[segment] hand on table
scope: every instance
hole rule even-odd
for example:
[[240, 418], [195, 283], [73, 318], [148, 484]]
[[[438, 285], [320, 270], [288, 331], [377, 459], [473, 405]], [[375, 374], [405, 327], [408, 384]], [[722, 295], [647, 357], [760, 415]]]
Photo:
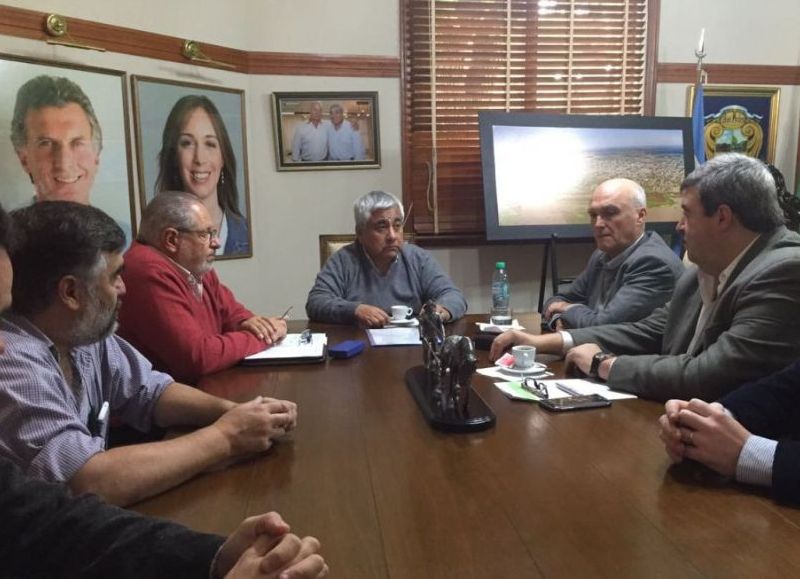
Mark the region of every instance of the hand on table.
[[272, 512], [247, 519], [230, 535], [218, 552], [213, 576], [234, 579], [268, 578], [277, 579], [317, 579], [327, 576], [328, 568], [323, 558], [317, 553], [320, 547], [319, 542], [313, 537], [300, 538], [289, 533], [289, 527], [277, 513]]
[[297, 406], [293, 402], [258, 396], [254, 400], [238, 405], [221, 416], [214, 424], [223, 434], [230, 444], [230, 456], [235, 457], [247, 455], [265, 451], [271, 447], [274, 439], [281, 436], [290, 431], [296, 426], [297, 412]]
[[563, 313], [571, 304], [568, 302], [559, 300], [553, 302], [549, 304], [545, 311], [543, 315], [544, 321], [550, 320], [553, 315]]
[[355, 308], [355, 316], [360, 326], [368, 328], [380, 328], [389, 323], [390, 317], [385, 311], [378, 307], [367, 304], [361, 304]]
[[751, 433], [746, 429], [727, 412], [722, 405], [716, 402], [710, 404], [698, 399], [688, 401], [670, 400], [665, 406], [666, 413], [659, 420], [661, 428], [660, 434], [668, 454], [675, 463], [685, 457], [701, 463], [726, 476], [734, 476], [740, 453]]
[[584, 374], [588, 375], [590, 370], [593, 356], [602, 349], [596, 344], [592, 343], [587, 343], [571, 348], [567, 353], [565, 360], [565, 372], [568, 374], [576, 368]]
[[251, 333], [258, 338], [263, 340], [267, 345], [271, 345], [285, 336], [287, 332], [287, 325], [285, 319], [276, 317], [265, 317], [256, 315], [240, 323], [240, 329]]

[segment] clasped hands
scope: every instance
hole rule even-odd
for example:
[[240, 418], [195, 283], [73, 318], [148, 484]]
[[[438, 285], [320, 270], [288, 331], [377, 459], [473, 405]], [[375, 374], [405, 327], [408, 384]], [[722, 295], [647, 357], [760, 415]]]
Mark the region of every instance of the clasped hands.
[[211, 574], [213, 578], [240, 579], [265, 578], [263, 579], [320, 579], [328, 575], [328, 566], [319, 554], [320, 542], [314, 537], [299, 537], [290, 533], [290, 528], [276, 512], [246, 518], [228, 538], [217, 553]]
[[673, 399], [665, 403], [665, 413], [659, 419], [660, 437], [671, 460], [675, 463], [680, 463], [686, 458], [699, 462], [726, 476], [734, 476], [741, 451], [751, 434], [718, 402], [710, 403], [694, 398], [689, 401]]

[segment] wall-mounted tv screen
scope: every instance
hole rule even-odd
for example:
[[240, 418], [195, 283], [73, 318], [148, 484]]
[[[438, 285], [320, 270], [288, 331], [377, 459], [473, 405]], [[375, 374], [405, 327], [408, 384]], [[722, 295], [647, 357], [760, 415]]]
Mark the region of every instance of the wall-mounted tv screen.
[[592, 236], [587, 211], [592, 192], [602, 181], [623, 176], [641, 183], [647, 195], [648, 211], [648, 228], [669, 234], [680, 217], [679, 184], [694, 167], [691, 119], [680, 117], [604, 116], [584, 115], [547, 115], [527, 113], [479, 112], [487, 239], [492, 240], [550, 239], [554, 234], [561, 238], [588, 238]]

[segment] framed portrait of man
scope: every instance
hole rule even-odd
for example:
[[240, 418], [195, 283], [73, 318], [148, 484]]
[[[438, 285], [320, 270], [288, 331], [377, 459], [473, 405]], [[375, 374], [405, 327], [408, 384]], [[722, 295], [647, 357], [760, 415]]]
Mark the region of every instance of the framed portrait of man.
[[252, 235], [247, 161], [244, 90], [173, 81], [133, 75], [132, 83], [140, 197], [143, 207], [159, 192], [180, 190], [195, 194], [207, 208], [219, 234], [218, 259], [252, 257]]
[[3, 176], [3, 205], [9, 210], [41, 200], [65, 200], [91, 204], [101, 209], [114, 218], [124, 231], [129, 243], [135, 234], [136, 225], [128, 126], [127, 96], [124, 72], [57, 62], [0, 54], [0, 155], [0, 172]]
[[294, 93], [273, 93], [273, 124], [275, 132], [277, 167], [279, 171], [376, 168], [381, 167], [380, 156], [378, 102], [378, 92], [298, 92]]

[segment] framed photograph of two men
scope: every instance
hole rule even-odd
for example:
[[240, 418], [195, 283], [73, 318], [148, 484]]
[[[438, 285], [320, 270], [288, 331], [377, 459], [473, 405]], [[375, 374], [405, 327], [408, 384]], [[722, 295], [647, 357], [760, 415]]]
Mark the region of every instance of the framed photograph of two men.
[[[720, 152], [739, 152], [772, 164], [775, 156], [780, 89], [776, 87], [762, 87], [705, 85], [703, 89], [705, 151], [707, 160]], [[687, 115], [691, 115], [695, 89], [692, 85], [687, 88]]]
[[125, 72], [0, 54], [0, 174], [3, 178], [2, 203], [8, 210], [29, 204], [35, 200], [69, 200], [94, 205], [106, 212], [120, 224], [129, 243], [135, 232], [135, 221], [132, 172], [130, 158]]
[[273, 93], [273, 124], [275, 133], [277, 169], [281, 171], [341, 169], [380, 168], [380, 157], [378, 98], [377, 92], [294, 92], [290, 93]]

